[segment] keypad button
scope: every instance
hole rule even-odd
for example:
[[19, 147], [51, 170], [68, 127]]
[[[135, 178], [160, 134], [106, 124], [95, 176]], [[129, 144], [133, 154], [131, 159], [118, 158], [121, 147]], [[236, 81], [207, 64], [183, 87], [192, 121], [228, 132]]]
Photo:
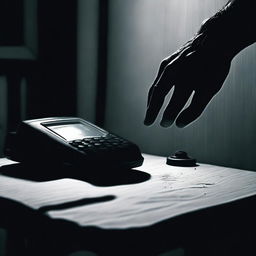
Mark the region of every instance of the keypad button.
[[103, 152], [119, 150], [125, 148], [129, 143], [128, 141], [122, 138], [110, 134], [106, 137], [102, 137], [86, 138], [72, 141], [70, 144], [80, 150], [93, 153], [94, 152]]
[[101, 140], [101, 137], [94, 137], [96, 138], [92, 138], [92, 140], [97, 141]]
[[86, 146], [91, 145], [87, 142], [84, 142], [83, 140], [82, 145]]
[[79, 144], [72, 142], [69, 144], [73, 146], [73, 147], [77, 147]]
[[75, 140], [71, 142], [78, 144], [82, 142], [82, 140]]

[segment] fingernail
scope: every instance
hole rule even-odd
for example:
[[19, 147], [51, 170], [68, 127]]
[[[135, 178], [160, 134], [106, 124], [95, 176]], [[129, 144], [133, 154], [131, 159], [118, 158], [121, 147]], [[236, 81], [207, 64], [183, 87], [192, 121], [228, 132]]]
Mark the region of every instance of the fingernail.
[[160, 125], [165, 128], [167, 128], [171, 126], [172, 125], [174, 121], [172, 120], [161, 120]]
[[183, 128], [187, 126], [189, 124], [187, 124], [183, 122], [177, 122], [176, 120], [176, 126], [180, 128]]
[[144, 125], [148, 126], [152, 124], [152, 121], [147, 119], [144, 120]]

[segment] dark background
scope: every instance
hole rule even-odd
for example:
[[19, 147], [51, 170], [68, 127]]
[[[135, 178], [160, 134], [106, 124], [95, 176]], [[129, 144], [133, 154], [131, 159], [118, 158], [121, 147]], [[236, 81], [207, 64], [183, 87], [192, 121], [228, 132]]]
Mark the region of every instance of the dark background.
[[[245, 169], [256, 170], [256, 164], [254, 160], [256, 139], [255, 128], [256, 119], [255, 115], [256, 109], [255, 65], [256, 55], [255, 44], [244, 50], [233, 60], [230, 72], [221, 91], [212, 101], [199, 119], [183, 130], [173, 126], [167, 130], [159, 127], [161, 112], [155, 124], [149, 128], [143, 125], [148, 89], [155, 77], [161, 60], [175, 51], [197, 32], [203, 20], [214, 14], [225, 4], [227, 0], [212, 0], [205, 2], [198, 0], [158, 0], [132, 0], [128, 1], [118, 0], [38, 1], [34, 0], [10, 1], [1, 1], [0, 49], [0, 144], [2, 149], [6, 131], [15, 129], [20, 120], [48, 116], [75, 115], [96, 123], [108, 130], [118, 134], [137, 143], [143, 152], [167, 156], [178, 150], [186, 151], [201, 162]], [[23, 19], [23, 27], [19, 24]]]
[[245, 169], [256, 170], [255, 153], [256, 135], [255, 131], [256, 117], [256, 92], [255, 81], [256, 49], [254, 45], [244, 50], [233, 60], [231, 70], [222, 90], [213, 100], [200, 119], [185, 129], [173, 127], [166, 129], [160, 128], [158, 123], [146, 128], [143, 123], [148, 89], [154, 79], [160, 63], [162, 59], [175, 51], [196, 33], [202, 21], [220, 9], [227, 1], [211, 0], [207, 1], [195, 0], [128, 0], [37, 0], [0, 0], [0, 143], [1, 155], [6, 132], [14, 130], [20, 120], [50, 116], [78, 116], [89, 120], [137, 143], [143, 152], [167, 156], [177, 150], [184, 150], [201, 162]]

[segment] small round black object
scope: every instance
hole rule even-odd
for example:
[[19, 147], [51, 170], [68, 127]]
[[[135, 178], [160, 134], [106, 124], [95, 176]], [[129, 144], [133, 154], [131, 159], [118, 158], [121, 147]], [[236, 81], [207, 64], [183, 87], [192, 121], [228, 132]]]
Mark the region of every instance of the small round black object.
[[192, 158], [189, 157], [186, 152], [182, 151], [176, 151], [175, 153], [167, 158], [166, 164], [169, 165], [175, 166], [190, 167], [196, 166], [196, 159]]

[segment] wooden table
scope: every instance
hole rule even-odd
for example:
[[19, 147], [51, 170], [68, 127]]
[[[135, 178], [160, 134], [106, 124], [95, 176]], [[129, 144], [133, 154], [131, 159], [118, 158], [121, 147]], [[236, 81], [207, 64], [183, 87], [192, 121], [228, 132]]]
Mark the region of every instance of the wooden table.
[[53, 169], [46, 173], [42, 168], [34, 167], [29, 173], [24, 166], [4, 158], [0, 159], [0, 225], [23, 237], [26, 241], [26, 246], [32, 254], [39, 248], [43, 255], [50, 255], [48, 250], [55, 251], [55, 255], [82, 249], [92, 250], [100, 254], [111, 255], [156, 255], [169, 249], [178, 247], [193, 248], [200, 248], [202, 255], [206, 255], [204, 245], [212, 239], [221, 239], [234, 234], [251, 234], [250, 230], [255, 228], [255, 212], [253, 205], [256, 201], [256, 172], [203, 164], [193, 167], [173, 167], [165, 164], [166, 158], [158, 156], [144, 154], [145, 160], [143, 166], [135, 169], [114, 174], [107, 170], [102, 170], [102, 176], [94, 178], [84, 178], [80, 174], [78, 179], [74, 170], [55, 174]]

